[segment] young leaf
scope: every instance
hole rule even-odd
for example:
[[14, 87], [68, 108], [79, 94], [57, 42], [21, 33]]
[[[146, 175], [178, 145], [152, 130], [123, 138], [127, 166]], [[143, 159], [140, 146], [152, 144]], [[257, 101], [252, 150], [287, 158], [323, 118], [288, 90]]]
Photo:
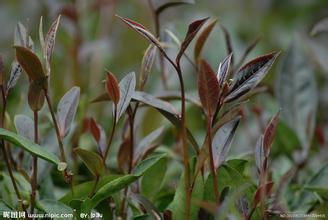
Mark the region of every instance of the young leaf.
[[34, 139], [34, 123], [32, 119], [25, 115], [16, 115], [14, 119], [14, 122], [17, 133], [22, 136], [26, 138], [31, 140], [32, 142]]
[[74, 151], [82, 160], [89, 170], [93, 175], [98, 176], [104, 173], [105, 168], [104, 167], [104, 163], [103, 165], [102, 159], [99, 155], [91, 151], [88, 151], [81, 148], [75, 148]]
[[278, 112], [270, 121], [267, 125], [264, 132], [263, 145], [264, 149], [264, 153], [267, 158], [269, 156], [270, 148], [271, 145], [273, 141], [275, 133], [279, 119], [280, 110]]
[[200, 70], [198, 74], [198, 78], [197, 82], [198, 86], [198, 92], [202, 106], [204, 110], [208, 117], [212, 117], [214, 114], [216, 110], [218, 104], [219, 98], [219, 86], [217, 78], [214, 72], [210, 66], [206, 61], [202, 60], [201, 59], [200, 66]]
[[173, 7], [185, 4], [193, 4], [194, 2], [195, 1], [187, 0], [181, 0], [177, 1], [170, 1], [163, 4], [158, 7], [155, 11], [155, 12], [157, 16], [159, 15], [165, 10], [171, 7]]
[[15, 86], [22, 72], [22, 68], [21, 67], [17, 62], [13, 62], [11, 66], [10, 77], [7, 83], [6, 90], [6, 94], [8, 94], [11, 89]]
[[202, 49], [206, 41], [214, 27], [218, 20], [217, 18], [212, 20], [211, 20], [207, 26], [204, 29], [201, 33], [196, 42], [194, 50], [194, 58], [197, 64], [202, 50]]
[[39, 38], [42, 51], [45, 51], [45, 41], [43, 31], [43, 16], [40, 17], [39, 30]]
[[16, 56], [17, 60], [24, 70], [32, 80], [37, 80], [42, 78], [46, 76], [43, 70], [42, 65], [39, 59], [36, 54], [34, 54], [31, 50], [24, 47], [18, 46], [14, 46], [16, 50]]
[[231, 60], [232, 58], [232, 54], [229, 54], [219, 65], [218, 71], [217, 73], [217, 77], [219, 84], [219, 85], [221, 92], [223, 88], [229, 72]]
[[182, 56], [189, 45], [202, 26], [208, 19], [209, 18], [205, 18], [203, 19], [197, 20], [193, 22], [189, 25], [187, 33], [182, 43], [179, 51], [176, 58], [176, 63], [179, 63]]
[[246, 64], [239, 70], [234, 79], [234, 82], [229, 92], [225, 98], [225, 102], [229, 102], [234, 100], [240, 97], [251, 90], [256, 87], [259, 82], [263, 79], [271, 67], [275, 60], [279, 54], [279, 53], [274, 52], [257, 58], [251, 61]]
[[136, 80], [135, 73], [133, 72], [131, 72], [123, 78], [119, 84], [120, 90], [120, 99], [117, 105], [117, 118], [116, 122], [117, 122], [126, 110], [129, 105], [132, 98], [132, 96], [135, 90], [136, 84]]
[[22, 23], [18, 22], [15, 29], [14, 40], [14, 45], [20, 45], [18, 46], [28, 47], [27, 42], [26, 44], [27, 34], [26, 29]]
[[109, 93], [105, 92], [99, 95], [90, 102], [92, 103], [96, 103], [106, 101], [111, 101], [111, 99], [108, 94]]
[[63, 96], [59, 103], [57, 108], [58, 122], [61, 136], [64, 137], [68, 132], [74, 119], [77, 109], [79, 103], [80, 89], [79, 87], [73, 87]]
[[256, 144], [255, 151], [255, 159], [257, 168], [259, 173], [262, 172], [263, 169], [266, 169], [264, 168], [266, 157], [264, 151], [264, 147], [263, 143], [264, 139], [264, 135], [261, 135]]
[[162, 134], [164, 130], [164, 127], [160, 127], [155, 130], [142, 139], [137, 146], [135, 153], [134, 158], [138, 158], [146, 152], [147, 148], [148, 148], [155, 142], [159, 139]]
[[94, 118], [90, 118], [90, 129], [93, 136], [98, 145], [98, 149], [101, 154], [102, 154], [106, 147], [106, 135], [104, 129], [98, 124], [97, 123]]
[[240, 116], [223, 125], [216, 133], [213, 138], [213, 144], [212, 144], [214, 164], [216, 169], [221, 165], [223, 164], [226, 158], [231, 146], [231, 143], [233, 139], [235, 132], [240, 121]]
[[[273, 182], [269, 182], [264, 185], [266, 186], [261, 186], [257, 189], [255, 194], [254, 196], [253, 203], [252, 207], [255, 208], [256, 208], [259, 203], [260, 203], [263, 198], [269, 196], [271, 194], [273, 186]], [[261, 197], [262, 192], [263, 194]]]
[[147, 29], [142, 25], [130, 19], [126, 18], [116, 15], [116, 17], [117, 17], [130, 27], [133, 29], [148, 40], [152, 43], [164, 53], [165, 53], [163, 48], [162, 48], [161, 44], [153, 34]]
[[53, 22], [45, 38], [45, 53], [46, 59], [48, 66], [49, 69], [53, 52], [55, 44], [55, 40], [57, 31], [61, 16], [59, 15], [57, 19]]
[[44, 148], [26, 138], [9, 131], [4, 129], [0, 128], [0, 137], [4, 139], [9, 142], [15, 146], [19, 147], [43, 159], [55, 164], [56, 165], [58, 165], [60, 161], [58, 157], [55, 155], [49, 152]]
[[156, 47], [152, 44], [150, 44], [145, 53], [143, 57], [139, 79], [139, 89], [142, 91], [147, 80], [155, 59], [156, 51]]
[[120, 99], [120, 89], [116, 78], [111, 72], [107, 71], [107, 75], [105, 83], [106, 90], [108, 95], [112, 101], [113, 101], [115, 105], [117, 105]]
[[35, 80], [37, 81], [32, 81], [29, 86], [28, 93], [28, 103], [32, 111], [40, 111], [42, 108], [44, 104], [45, 99], [45, 95], [42, 86], [42, 82], [41, 84], [39, 80]]

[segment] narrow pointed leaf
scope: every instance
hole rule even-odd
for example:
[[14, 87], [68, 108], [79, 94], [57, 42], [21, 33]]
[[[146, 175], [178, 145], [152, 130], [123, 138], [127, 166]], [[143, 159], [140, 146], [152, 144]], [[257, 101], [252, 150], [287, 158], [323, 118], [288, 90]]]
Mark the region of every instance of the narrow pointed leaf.
[[14, 46], [16, 50], [16, 56], [17, 60], [29, 77], [33, 80], [37, 80], [46, 76], [43, 70], [42, 65], [39, 59], [36, 54], [34, 54], [31, 50], [21, 46]]
[[91, 101], [91, 103], [95, 103], [107, 101], [111, 101], [111, 99], [108, 94], [109, 93], [105, 92], [99, 95]]
[[74, 119], [77, 109], [79, 103], [80, 89], [79, 87], [73, 87], [63, 96], [58, 105], [57, 110], [58, 122], [60, 129], [61, 136], [64, 137], [68, 132]]
[[213, 29], [218, 20], [217, 18], [212, 20], [209, 23], [200, 34], [196, 42], [194, 50], [194, 58], [196, 62], [197, 64], [200, 57], [201, 53], [201, 52], [203, 48], [205, 43]]
[[225, 98], [225, 102], [229, 102], [234, 100], [240, 97], [251, 90], [257, 86], [259, 82], [263, 79], [273, 64], [279, 53], [274, 52], [257, 58], [253, 60], [246, 64], [239, 70], [234, 79], [234, 82], [228, 94]]
[[91, 118], [90, 121], [90, 128], [92, 135], [97, 143], [98, 145], [99, 152], [102, 154], [103, 153], [106, 146], [106, 135], [104, 129], [96, 122], [94, 118]]
[[116, 15], [116, 16], [130, 27], [133, 29], [148, 40], [152, 43], [158, 48], [165, 53], [160, 43], [156, 37], [146, 28], [142, 25], [130, 19], [126, 18]]
[[240, 121], [240, 117], [238, 117], [223, 125], [216, 133], [213, 138], [212, 148], [213, 150], [214, 164], [216, 169], [221, 165], [223, 164], [229, 152], [234, 135]]
[[112, 101], [113, 101], [115, 105], [117, 105], [120, 99], [120, 89], [116, 78], [111, 72], [107, 71], [107, 75], [105, 83], [106, 90], [108, 95]]
[[139, 87], [142, 91], [147, 80], [152, 67], [156, 56], [156, 48], [152, 43], [147, 49], [143, 57], [140, 74], [139, 81]]
[[117, 122], [126, 110], [129, 105], [136, 87], [136, 80], [135, 73], [133, 72], [131, 72], [123, 78], [119, 84], [120, 90], [120, 99], [117, 105]]
[[226, 80], [230, 69], [230, 65], [232, 57], [232, 54], [229, 54], [219, 65], [219, 66], [217, 74], [217, 78], [219, 82], [220, 91], [221, 90], [222, 90], [224, 86], [224, 84]]
[[22, 23], [18, 22], [15, 29], [14, 42], [15, 45], [24, 46], [22, 47], [27, 47], [26, 39], [28, 39], [27, 36], [27, 34], [26, 29]]
[[22, 68], [19, 63], [15, 62], [13, 62], [11, 67], [10, 76], [10, 77], [7, 83], [6, 90], [6, 94], [8, 94], [10, 90], [14, 87], [15, 87], [16, 84], [22, 72]]
[[101, 158], [99, 155], [91, 151], [85, 150], [81, 148], [75, 148], [74, 151], [82, 160], [89, 170], [93, 175], [98, 176], [104, 173], [105, 168]]
[[47, 151], [46, 148], [39, 146], [41, 145], [36, 144], [30, 140], [17, 134], [4, 129], [0, 128], [0, 137], [4, 139], [9, 142], [15, 146], [19, 147], [39, 157], [52, 163], [56, 165], [58, 165], [60, 161], [58, 157], [55, 155]]
[[45, 41], [43, 31], [43, 16], [40, 17], [39, 30], [39, 38], [42, 51], [45, 51]]
[[158, 7], [155, 11], [155, 12], [157, 16], [167, 9], [173, 7], [180, 6], [178, 5], [190, 4], [194, 4], [194, 1], [190, 0], [181, 0], [179, 1], [170, 1], [163, 4]]
[[170, 103], [159, 99], [147, 93], [143, 92], [135, 91], [132, 96], [134, 100], [141, 102], [147, 105], [151, 106], [155, 108], [160, 109], [169, 113], [176, 115], [178, 114], [176, 110]]
[[136, 201], [144, 207], [147, 212], [151, 216], [153, 220], [160, 220], [162, 219], [161, 215], [153, 204], [145, 197], [142, 197], [144, 196], [138, 194], [132, 193], [131, 196], [132, 199]]
[[[233, 46], [231, 40], [231, 36], [229, 32], [226, 28], [225, 26], [221, 25], [220, 26], [220, 27], [224, 35], [225, 41], [226, 46], [227, 54], [233, 54]], [[231, 60], [231, 66], [234, 66], [234, 59], [232, 58], [234, 58], [232, 55]]]
[[267, 125], [265, 129], [264, 134], [263, 144], [265, 156], [267, 157], [269, 156], [270, 148], [272, 144], [275, 134], [276, 129], [278, 124], [280, 111], [270, 120], [270, 121]]
[[50, 66], [52, 56], [55, 44], [55, 40], [58, 28], [58, 27], [60, 20], [60, 16], [61, 18], [60, 14], [57, 19], [53, 22], [45, 38], [45, 50], [46, 60], [49, 66]]
[[[264, 197], [266, 197], [270, 195], [272, 191], [273, 186], [273, 182], [269, 182], [264, 185], [266, 186], [260, 186], [256, 191], [255, 196], [254, 194], [253, 204], [253, 208], [256, 208], [259, 203], [260, 203], [263, 198]], [[263, 192], [262, 199], [261, 198], [262, 190]]]
[[176, 63], [179, 63], [182, 56], [187, 48], [198, 32], [202, 26], [208, 19], [209, 18], [205, 18], [203, 19], [197, 20], [193, 22], [189, 25], [187, 33], [182, 43], [179, 51], [176, 58]]
[[200, 64], [200, 70], [198, 74], [198, 78], [197, 82], [198, 86], [198, 92], [202, 106], [205, 112], [209, 117], [213, 116], [216, 110], [218, 104], [219, 98], [219, 86], [217, 78], [214, 72], [210, 66], [206, 61], [202, 60]]
[[264, 139], [264, 135], [261, 135], [256, 144], [255, 153], [255, 159], [257, 168], [259, 173], [262, 172], [264, 164], [265, 158], [264, 147], [263, 143]]

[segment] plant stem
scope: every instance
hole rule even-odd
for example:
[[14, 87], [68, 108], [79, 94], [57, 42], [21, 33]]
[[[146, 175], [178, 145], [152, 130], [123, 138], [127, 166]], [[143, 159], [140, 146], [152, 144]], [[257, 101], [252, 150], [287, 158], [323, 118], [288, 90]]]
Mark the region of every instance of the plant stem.
[[220, 199], [219, 194], [218, 185], [217, 176], [214, 163], [212, 145], [212, 130], [211, 132], [212, 124], [212, 116], [208, 116], [207, 123], [207, 127], [208, 143], [208, 147], [210, 159], [210, 165], [211, 173], [213, 177], [213, 188], [215, 195], [215, 200], [218, 206], [219, 206]]
[[[33, 170], [31, 182], [31, 187], [32, 191], [30, 196], [31, 198], [31, 202], [30, 213], [32, 213], [34, 212], [35, 202], [37, 187], [37, 175], [38, 165], [37, 160], [38, 160], [37, 156], [33, 155]], [[38, 112], [36, 111], [34, 111], [34, 141], [37, 145], [38, 143]]]
[[103, 158], [103, 160], [104, 166], [109, 152], [110, 148], [114, 135], [116, 129], [117, 113], [117, 106], [115, 103], [114, 108], [114, 113], [113, 126], [111, 131], [110, 136], [105, 152]]
[[[24, 209], [24, 207], [23, 207], [21, 195], [18, 189], [16, 181], [13, 175], [12, 167], [8, 157], [7, 151], [5, 145], [4, 139], [1, 139], [1, 148], [3, 155], [8, 171], [13, 187], [19, 203], [23, 211]], [[1, 128], [4, 128], [5, 116], [6, 107], [7, 105], [5, 93], [5, 90], [3, 86], [1, 86], [1, 90], [3, 106], [2, 113], [1, 124]]]
[[130, 155], [129, 159], [130, 157], [129, 169], [129, 173], [131, 173], [133, 167], [133, 163], [134, 147], [134, 121], [133, 114], [131, 106], [129, 106], [128, 109], [129, 124], [130, 130]]

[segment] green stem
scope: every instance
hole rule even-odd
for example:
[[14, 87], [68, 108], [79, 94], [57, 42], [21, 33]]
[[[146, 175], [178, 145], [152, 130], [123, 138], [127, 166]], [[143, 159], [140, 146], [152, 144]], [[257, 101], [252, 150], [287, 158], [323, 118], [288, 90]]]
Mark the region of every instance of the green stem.
[[105, 166], [105, 162], [107, 158], [113, 139], [116, 128], [117, 114], [117, 106], [115, 103], [114, 108], [114, 113], [113, 126], [111, 131], [109, 140], [103, 157], [103, 162]]

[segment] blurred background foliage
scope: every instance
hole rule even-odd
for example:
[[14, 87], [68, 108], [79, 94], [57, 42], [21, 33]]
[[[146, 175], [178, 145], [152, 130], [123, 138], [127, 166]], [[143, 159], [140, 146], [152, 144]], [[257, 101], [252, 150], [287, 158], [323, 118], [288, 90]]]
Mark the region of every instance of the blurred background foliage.
[[[313, 37], [309, 34], [315, 23], [328, 15], [328, 1], [324, 0], [195, 0], [193, 4], [171, 8], [161, 14], [160, 21], [163, 39], [168, 43], [168, 52], [175, 55], [177, 48], [165, 31], [170, 30], [182, 39], [190, 22], [196, 19], [204, 17], [218, 18], [218, 23], [211, 34], [201, 55], [216, 69], [227, 53], [224, 37], [219, 25], [224, 25], [231, 35], [236, 63], [248, 45], [258, 37], [262, 38], [255, 49], [248, 55], [247, 60], [272, 51], [282, 51], [281, 56], [261, 85], [267, 87], [266, 91], [251, 99], [243, 108], [244, 118], [234, 140], [230, 156], [254, 160], [253, 153], [256, 141], [269, 118], [281, 107], [283, 118], [279, 125], [275, 142], [272, 148], [273, 156], [272, 161], [273, 179], [277, 181], [304, 155], [308, 158], [307, 164], [297, 177], [299, 186], [309, 182], [310, 177], [315, 175], [327, 162], [328, 156], [328, 79], [328, 33], [322, 33]], [[0, 52], [4, 58], [7, 72], [10, 72], [10, 64], [14, 60], [13, 37], [16, 24], [19, 20], [27, 27], [35, 43], [36, 52], [40, 54], [38, 31], [40, 18], [43, 17], [45, 31], [58, 14], [62, 14], [61, 22], [58, 30], [53, 60], [51, 80], [51, 94], [56, 104], [67, 90], [74, 86], [81, 86], [81, 99], [76, 122], [81, 126], [84, 116], [94, 116], [104, 127], [106, 131], [111, 128], [111, 105], [104, 103], [90, 105], [90, 101], [104, 90], [103, 80], [105, 76], [104, 70], [108, 69], [120, 79], [130, 71], [139, 72], [142, 58], [149, 43], [115, 18], [115, 13], [139, 22], [154, 32], [153, 16], [147, 0], [76, 0], [72, 1], [36, 0], [0, 0]], [[294, 63], [301, 65], [310, 70], [304, 74], [310, 75], [309, 79], [314, 80], [310, 96], [306, 96], [294, 112], [284, 114], [288, 106], [288, 96], [290, 102], [298, 98], [299, 94], [290, 92], [282, 93], [279, 75], [287, 71], [285, 62], [288, 58], [287, 68]], [[9, 100], [8, 113], [12, 119], [17, 113], [32, 115], [26, 102], [27, 80], [23, 73]], [[163, 124], [169, 124], [161, 115], [151, 110], [145, 109], [138, 114], [137, 133], [139, 138]], [[201, 117], [201, 109], [188, 104], [187, 115], [187, 125], [197, 138], [198, 143], [202, 144], [205, 133], [205, 119]], [[183, 73], [187, 87], [187, 93], [197, 98], [196, 72], [186, 59], [183, 59]], [[146, 89], [150, 94], [162, 94], [163, 88], [157, 61], [152, 71]], [[169, 88], [178, 90], [178, 80], [169, 67]], [[302, 109], [305, 106], [309, 106], [311, 116], [307, 115], [292, 119], [288, 118]], [[311, 127], [307, 125], [308, 121], [304, 117], [313, 117], [312, 126], [305, 137], [301, 128], [295, 128], [292, 124], [302, 127]], [[78, 141], [84, 145], [95, 145], [90, 135], [84, 135]], [[299, 50], [293, 52], [296, 56], [286, 53], [293, 41]], [[113, 147], [116, 152], [120, 141], [120, 133], [117, 132]], [[170, 135], [165, 135], [164, 144], [169, 145], [174, 141]], [[110, 163], [114, 168], [116, 163], [116, 154], [112, 153]], [[298, 204], [294, 206], [300, 210], [308, 204], [304, 201], [304, 206]], [[167, 1], [153, 0], [155, 6]], [[325, 182], [317, 182], [322, 186], [328, 183], [328, 175]], [[193, 58], [192, 47], [187, 52]], [[293, 80], [287, 87], [295, 85]], [[292, 207], [293, 201], [287, 201]], [[296, 67], [292, 70], [303, 70]], [[252, 174], [253, 170], [247, 171]]]

